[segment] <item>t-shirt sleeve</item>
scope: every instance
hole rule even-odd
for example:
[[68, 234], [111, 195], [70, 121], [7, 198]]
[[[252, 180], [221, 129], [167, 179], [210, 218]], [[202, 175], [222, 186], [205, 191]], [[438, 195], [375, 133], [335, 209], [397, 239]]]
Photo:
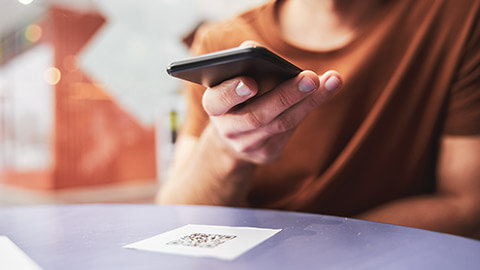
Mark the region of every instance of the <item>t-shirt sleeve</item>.
[[444, 133], [448, 135], [458, 135], [462, 136], [475, 135], [480, 135], [480, 16], [477, 16], [475, 24], [472, 28], [473, 29], [465, 48], [465, 52], [460, 65], [454, 82], [451, 89], [451, 94], [448, 103]]

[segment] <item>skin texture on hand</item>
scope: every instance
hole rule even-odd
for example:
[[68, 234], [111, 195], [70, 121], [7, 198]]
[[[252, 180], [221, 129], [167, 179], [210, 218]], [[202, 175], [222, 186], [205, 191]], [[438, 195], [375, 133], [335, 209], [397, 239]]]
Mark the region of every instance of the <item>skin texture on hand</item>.
[[342, 80], [339, 74], [334, 71], [328, 71], [320, 77], [312, 71], [303, 71], [297, 76], [281, 84], [274, 89], [260, 96], [256, 96], [258, 91], [256, 82], [249, 77], [238, 77], [224, 82], [217, 86], [207, 89], [203, 97], [203, 106], [210, 118], [211, 122], [224, 142], [233, 149], [239, 158], [258, 164], [264, 164], [272, 161], [278, 156], [294, 130], [305, 117], [314, 109], [321, 105], [325, 100], [336, 92], [341, 86]]
[[[170, 179], [160, 190], [158, 201], [162, 203], [177, 203], [248, 206], [245, 199], [246, 188], [256, 165], [275, 160], [295, 128], [310, 111], [333, 93], [325, 90], [342, 82], [337, 73], [332, 81], [328, 80], [332, 73], [328, 72], [319, 77], [308, 71], [283, 84], [290, 90], [281, 95], [277, 88], [268, 95], [258, 97], [256, 83], [248, 78], [242, 77], [233, 79], [206, 91], [202, 101], [211, 121], [199, 139], [182, 133], [176, 146], [173, 169]], [[402, 198], [388, 202], [358, 215], [359, 218], [470, 236], [476, 232], [480, 240], [480, 136], [462, 136], [454, 137], [443, 135], [440, 140], [441, 148], [437, 156], [436, 189], [434, 193]], [[288, 0], [282, 1], [278, 9], [278, 24], [284, 39], [297, 47], [309, 50], [328, 51], [343, 47], [363, 32], [356, 31], [370, 23], [385, 2], [377, 0], [357, 1], [346, 1]], [[300, 79], [304, 75], [313, 80], [317, 88], [300, 92]], [[255, 42], [247, 42], [242, 45], [251, 45]]]
[[257, 164], [263, 164], [273, 161], [279, 155], [295, 129], [307, 115], [339, 90], [342, 84], [342, 79], [336, 71], [329, 71], [320, 76], [311, 71], [303, 71], [298, 76], [286, 81], [259, 97], [256, 81], [247, 77], [233, 78], [205, 91], [202, 102], [205, 110], [210, 118], [210, 123], [199, 138], [182, 135], [177, 143], [171, 174], [168, 181], [162, 186], [157, 197], [158, 203], [226, 205], [246, 206], [246, 192], [248, 184]]

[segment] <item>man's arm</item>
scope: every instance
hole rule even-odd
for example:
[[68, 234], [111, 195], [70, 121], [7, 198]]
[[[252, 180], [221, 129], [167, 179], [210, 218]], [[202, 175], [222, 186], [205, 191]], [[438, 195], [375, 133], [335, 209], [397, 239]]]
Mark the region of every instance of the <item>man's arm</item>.
[[465, 137], [459, 136], [443, 136], [438, 159], [436, 176], [438, 181], [435, 194], [402, 199], [379, 207], [358, 216], [363, 219], [415, 227], [468, 236], [479, 236], [480, 230], [480, 136]]
[[341, 79], [338, 73], [329, 70], [320, 77], [312, 71], [304, 71], [295, 77], [281, 84], [274, 89], [260, 96], [255, 96], [257, 92], [256, 82], [246, 77], [233, 78], [205, 91], [202, 102], [210, 121], [207, 127], [198, 139], [183, 134], [177, 144], [172, 174], [168, 181], [161, 187], [157, 200], [160, 203], [228, 205], [246, 206], [246, 191], [252, 175], [257, 164], [265, 164], [277, 158], [296, 127], [312, 110], [319, 106], [341, 86]]
[[217, 137], [216, 131], [209, 125], [200, 138], [185, 134], [180, 136], [175, 147], [175, 153], [170, 171], [170, 175], [166, 182], [160, 187], [156, 201], [162, 204], [198, 204], [217, 205], [246, 206], [245, 198], [246, 184], [243, 180], [250, 178], [254, 168], [253, 164], [239, 160], [231, 152]]

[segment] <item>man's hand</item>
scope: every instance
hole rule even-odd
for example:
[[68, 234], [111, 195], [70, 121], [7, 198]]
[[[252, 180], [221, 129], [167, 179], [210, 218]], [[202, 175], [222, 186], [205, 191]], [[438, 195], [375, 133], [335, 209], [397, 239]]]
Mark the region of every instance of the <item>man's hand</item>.
[[334, 71], [328, 71], [320, 77], [312, 71], [303, 71], [297, 76], [285, 82], [261, 96], [257, 96], [257, 83], [248, 77], [239, 77], [226, 81], [219, 85], [206, 90], [203, 97], [203, 106], [222, 141], [226, 143], [240, 159], [258, 164], [267, 163], [277, 158], [296, 127], [311, 111], [319, 106], [341, 86], [342, 82], [340, 75]]
[[157, 198], [158, 203], [226, 205], [246, 206], [247, 181], [251, 178], [256, 164], [266, 163], [275, 159], [280, 153], [296, 127], [310, 112], [319, 106], [338, 90], [342, 83], [340, 75], [334, 71], [328, 71], [320, 77], [312, 71], [305, 71], [285, 82], [261, 96], [257, 95], [257, 83], [250, 78], [240, 77], [226, 81], [215, 87], [206, 90], [203, 97], [203, 105], [211, 121], [199, 139], [185, 134], [180, 136], [176, 147], [170, 179], [162, 186]]

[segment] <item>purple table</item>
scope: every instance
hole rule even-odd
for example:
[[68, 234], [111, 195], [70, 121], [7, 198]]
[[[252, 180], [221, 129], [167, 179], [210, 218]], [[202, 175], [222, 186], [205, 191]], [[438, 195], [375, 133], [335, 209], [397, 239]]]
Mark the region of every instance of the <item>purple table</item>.
[[[68, 206], [45, 206], [0, 208], [0, 235], [6, 235], [44, 269], [480, 269], [480, 241], [417, 229], [345, 218], [301, 213], [205, 206], [110, 205], [72, 205]], [[138, 241], [181, 226], [187, 224], [196, 224], [282, 228], [282, 231], [233, 261], [224, 261], [211, 258], [199, 258], [142, 251], [120, 248], [124, 245]]]

